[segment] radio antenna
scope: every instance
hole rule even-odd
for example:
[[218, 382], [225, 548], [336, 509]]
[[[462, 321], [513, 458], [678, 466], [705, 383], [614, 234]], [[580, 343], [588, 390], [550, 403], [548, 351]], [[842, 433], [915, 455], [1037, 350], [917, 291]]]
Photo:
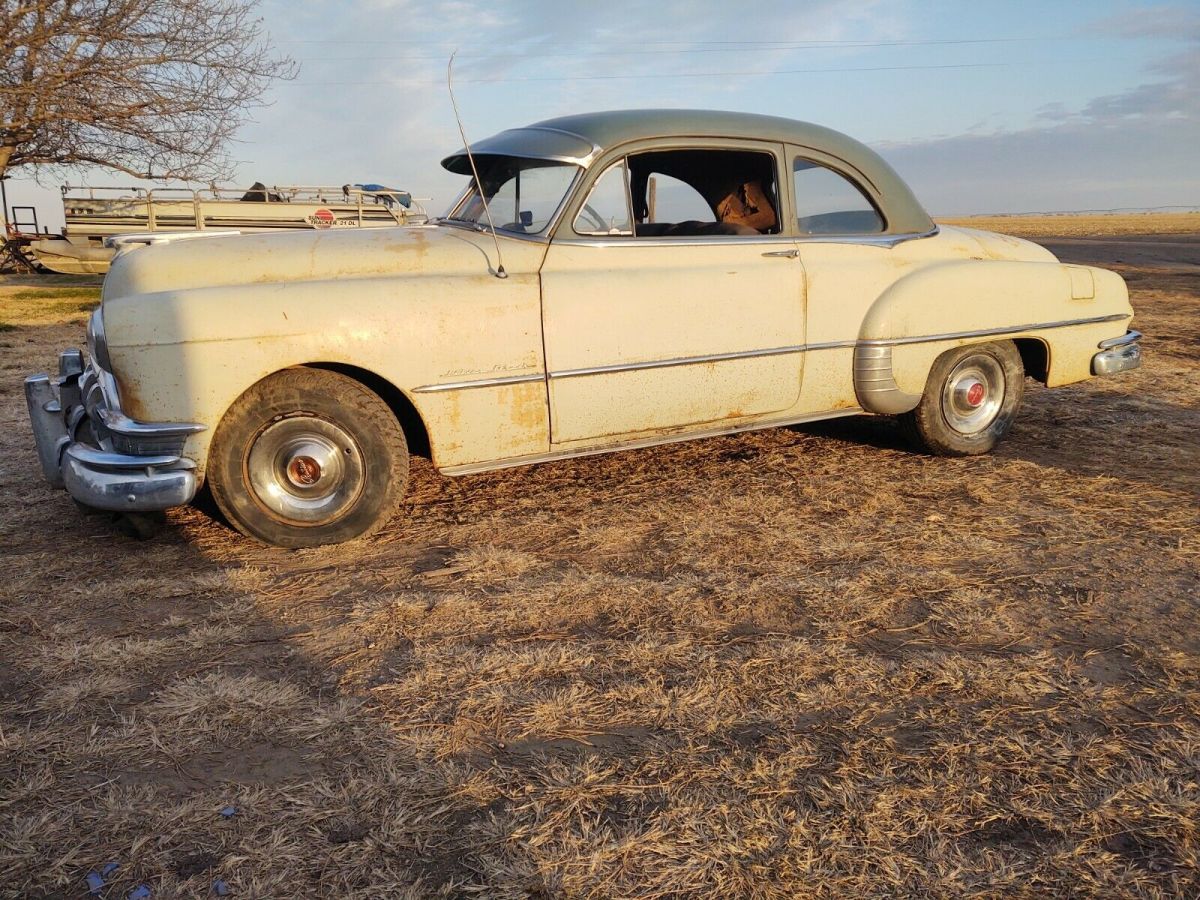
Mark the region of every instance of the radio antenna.
[[452, 67], [457, 51], [457, 47], [450, 56], [447, 68], [447, 85], [456, 121], [465, 149], [493, 239], [497, 255], [497, 267], [493, 274], [502, 279], [507, 278], [507, 274], [503, 264], [501, 249], [484, 188], [480, 179], [469, 141], [466, 136], [455, 98], [452, 82]]

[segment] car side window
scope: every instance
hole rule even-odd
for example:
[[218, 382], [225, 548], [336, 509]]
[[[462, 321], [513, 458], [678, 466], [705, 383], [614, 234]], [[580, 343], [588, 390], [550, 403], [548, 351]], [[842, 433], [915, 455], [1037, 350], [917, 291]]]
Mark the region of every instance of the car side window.
[[711, 223], [717, 221], [714, 213], [697, 189], [674, 177], [660, 173], [649, 176], [647, 190], [647, 223], [694, 221]]
[[608, 168], [595, 182], [584, 204], [577, 214], [573, 227], [576, 233], [582, 235], [633, 235], [632, 217], [629, 196], [627, 171], [625, 163], [623, 159]]
[[521, 233], [538, 233], [544, 230], [552, 219], [577, 171], [577, 167], [536, 161], [532, 164], [517, 164], [510, 173], [504, 172], [496, 179], [498, 183], [488, 201], [497, 229]]
[[780, 233], [778, 184], [775, 153], [736, 148], [687, 148], [649, 151], [631, 154], [628, 160], [635, 235], [639, 238], [684, 238], [738, 236], [755, 237]]
[[796, 158], [793, 169], [799, 233], [809, 235], [842, 235], [875, 234], [884, 231], [885, 225], [882, 217], [863, 191], [845, 176], [814, 161]]

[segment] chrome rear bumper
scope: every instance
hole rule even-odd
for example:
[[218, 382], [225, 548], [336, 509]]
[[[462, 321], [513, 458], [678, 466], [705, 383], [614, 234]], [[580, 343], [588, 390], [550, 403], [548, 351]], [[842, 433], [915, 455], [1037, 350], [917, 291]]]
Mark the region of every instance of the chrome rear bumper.
[[61, 487], [82, 504], [99, 509], [135, 512], [156, 511], [190, 503], [198, 487], [194, 463], [181, 455], [186, 436], [203, 430], [203, 426], [184, 423], [138, 423], [122, 415], [113, 378], [91, 363], [85, 368], [81, 351], [68, 349], [60, 355], [58, 379], [44, 374], [31, 375], [24, 380], [27, 404], [43, 475], [54, 486]]
[[1130, 330], [1123, 336], [1102, 341], [1098, 346], [1103, 351], [1092, 357], [1092, 375], [1108, 375], [1141, 367], [1142, 352], [1140, 346], [1137, 342], [1142, 336], [1140, 332]]

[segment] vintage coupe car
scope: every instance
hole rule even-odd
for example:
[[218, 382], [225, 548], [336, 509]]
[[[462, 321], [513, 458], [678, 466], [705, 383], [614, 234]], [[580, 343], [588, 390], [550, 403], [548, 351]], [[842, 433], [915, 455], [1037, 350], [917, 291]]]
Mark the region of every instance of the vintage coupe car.
[[1052, 387], [1137, 367], [1141, 355], [1124, 282], [1111, 271], [1064, 264], [1034, 243], [990, 233], [936, 226], [895, 172], [869, 148], [833, 130], [781, 118], [719, 112], [644, 110], [570, 116], [502, 132], [444, 159], [445, 168], [471, 178], [447, 216], [421, 227], [213, 237], [138, 248], [117, 257], [88, 330], [88, 353], [64, 351], [57, 378], [35, 374], [25, 385], [43, 473], [87, 507], [138, 512], [188, 504], [203, 482], [230, 523], [249, 536], [287, 548], [333, 543], [368, 534], [392, 516], [406, 487], [409, 453], [428, 453], [438, 471], [450, 475], [866, 412], [898, 416], [926, 450], [947, 456], [988, 452], [1009, 429], [1028, 375]]

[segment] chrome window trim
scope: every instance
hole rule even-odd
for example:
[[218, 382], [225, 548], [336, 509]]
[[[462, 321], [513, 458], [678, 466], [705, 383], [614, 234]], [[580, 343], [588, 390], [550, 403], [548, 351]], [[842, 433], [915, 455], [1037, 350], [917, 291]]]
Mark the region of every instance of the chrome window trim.
[[[854, 167], [842, 160], [816, 148], [810, 148], [809, 152], [816, 150], [818, 155], [837, 160], [839, 166], [832, 165], [802, 153], [789, 154], [788, 165], [792, 179], [791, 189], [793, 205], [793, 217], [796, 227], [797, 238], [815, 237], [799, 229], [799, 197], [796, 192], [796, 161], [802, 161], [838, 175], [855, 189], [872, 208], [879, 219], [881, 228], [877, 231], [847, 235], [851, 237], [878, 237], [885, 236], [889, 228], [889, 219], [884, 213], [878, 187]], [[854, 177], [846, 169], [854, 170], [861, 178]], [[862, 185], [863, 180], [871, 189], [866, 191]], [[805, 149], [794, 144], [797, 150]]]
[[1123, 312], [1109, 315], [1044, 323], [1035, 323], [1016, 326], [986, 329], [900, 338], [878, 339], [864, 339], [856, 342], [858, 346], [894, 346], [919, 343], [928, 343], [966, 338], [1009, 334], [1115, 321], [1129, 319], [1128, 315]]
[[604, 238], [622, 237], [627, 238], [636, 237], [635, 231], [618, 231], [615, 235], [611, 230], [606, 232], [591, 232], [579, 230], [576, 226], [583, 213], [583, 209], [589, 205], [590, 200], [600, 183], [615, 167], [620, 166], [624, 173], [623, 180], [625, 204], [628, 222], [634, 223], [631, 194], [629, 179], [628, 157], [622, 155], [602, 169], [591, 184], [578, 207], [569, 227], [570, 233], [582, 239], [599, 237]]
[[816, 244], [823, 244], [832, 243], [883, 247], [889, 249], [901, 243], [936, 236], [940, 231], [940, 227], [936, 226], [929, 231], [897, 234], [876, 233], [860, 235], [798, 235], [793, 239], [799, 244], [811, 243]]
[[[623, 160], [626, 165], [626, 184], [631, 220], [633, 221], [632, 194], [629, 182], [629, 161], [632, 157], [649, 153], [691, 150], [707, 150], [763, 153], [771, 156], [776, 175], [776, 184], [780, 185], [779, 178], [780, 164], [785, 161], [785, 145], [780, 142], [749, 137], [734, 137], [706, 134], [667, 135], [658, 140], [648, 136], [629, 139], [606, 148], [603, 157], [593, 157], [593, 164], [599, 158], [604, 159], [604, 172], [612, 164]], [[638, 238], [634, 235], [623, 236], [620, 241], [606, 241], [604, 236], [591, 237], [575, 232], [572, 226], [570, 230], [572, 237], [552, 237], [552, 242], [577, 246], [582, 245], [621, 244], [634, 239], [639, 245], [654, 246], [678, 246], [694, 243], [698, 245], [711, 245], [714, 241], [698, 236], [688, 236], [677, 238]], [[791, 237], [782, 233], [783, 220], [780, 219], [780, 234], [753, 236], [737, 236], [733, 242], [743, 242], [760, 238], [783, 238], [790, 241]], [[729, 240], [727, 236], [714, 236], [720, 239]]]
[[724, 235], [702, 236], [683, 236], [676, 238], [638, 238], [634, 234], [616, 239], [602, 237], [598, 239], [581, 237], [563, 238], [556, 239], [552, 243], [573, 246], [604, 247], [630, 246], [643, 247], [678, 247], [682, 246], [745, 245], [784, 243], [792, 246], [796, 239], [785, 235], [758, 235], [732, 236]]
[[890, 249], [904, 242], [936, 236], [940, 231], [939, 226], [927, 232], [898, 234], [794, 236], [786, 235], [731, 236], [727, 235], [640, 238], [635, 236], [625, 236], [620, 239], [605, 238], [589, 239], [580, 237], [554, 239], [553, 243], [571, 246], [612, 247], [621, 246], [664, 247], [730, 245], [751, 245], [763, 243], [786, 243], [795, 245], [812, 244], [835, 244], [873, 246]]

